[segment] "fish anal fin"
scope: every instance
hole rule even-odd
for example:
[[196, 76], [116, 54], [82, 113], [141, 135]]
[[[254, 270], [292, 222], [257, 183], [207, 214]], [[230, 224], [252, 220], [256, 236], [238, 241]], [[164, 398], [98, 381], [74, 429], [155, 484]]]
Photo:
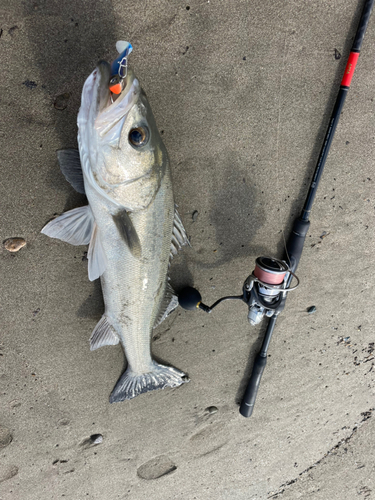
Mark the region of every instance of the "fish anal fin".
[[92, 351], [97, 349], [103, 346], [113, 345], [117, 345], [119, 342], [119, 338], [116, 332], [113, 327], [109, 322], [106, 316], [104, 314], [93, 331], [90, 338], [90, 350]]

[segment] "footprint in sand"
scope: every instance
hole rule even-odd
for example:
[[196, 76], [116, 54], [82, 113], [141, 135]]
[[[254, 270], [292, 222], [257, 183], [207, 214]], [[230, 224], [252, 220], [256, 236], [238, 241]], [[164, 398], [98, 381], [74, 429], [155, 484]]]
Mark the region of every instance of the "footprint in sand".
[[10, 444], [12, 440], [12, 436], [10, 430], [0, 425], [0, 449], [4, 448]]
[[150, 460], [139, 467], [137, 471], [138, 476], [143, 479], [149, 480], [156, 479], [171, 473], [177, 469], [177, 467], [167, 456], [161, 455]]

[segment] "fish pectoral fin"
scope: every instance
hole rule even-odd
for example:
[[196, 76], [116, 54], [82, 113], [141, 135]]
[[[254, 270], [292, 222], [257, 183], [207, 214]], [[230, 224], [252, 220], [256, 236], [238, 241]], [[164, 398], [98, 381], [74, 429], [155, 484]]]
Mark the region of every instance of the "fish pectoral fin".
[[77, 208], [64, 213], [51, 221], [40, 232], [52, 238], [56, 238], [73, 245], [85, 245], [89, 243], [93, 232], [94, 219], [90, 206], [86, 206]]
[[117, 345], [119, 342], [119, 338], [116, 332], [113, 327], [109, 322], [106, 316], [104, 314], [93, 331], [90, 338], [90, 350], [92, 351], [97, 349], [103, 346], [113, 345]]
[[79, 151], [75, 149], [63, 149], [57, 151], [57, 155], [58, 161], [61, 171], [66, 179], [72, 186], [76, 191], [82, 194], [85, 194], [84, 182], [82, 168], [80, 158]]
[[160, 310], [154, 325], [153, 328], [155, 328], [161, 324], [178, 306], [178, 298], [175, 292], [169, 283], [167, 283], [166, 290], [163, 300], [161, 304]]
[[121, 237], [127, 246], [134, 257], [138, 259], [141, 257], [141, 244], [138, 235], [129, 215], [126, 210], [121, 210], [114, 215], [112, 215], [113, 219]]
[[91, 238], [87, 257], [88, 261], [88, 276], [90, 281], [93, 281], [101, 276], [104, 272], [107, 266], [107, 261], [106, 257], [102, 243], [99, 229], [96, 223], [94, 221], [94, 225]]
[[173, 256], [177, 254], [178, 250], [180, 250], [182, 246], [187, 245], [191, 246], [186, 233], [186, 231], [181, 220], [176, 207], [175, 208], [175, 212], [173, 229], [170, 253], [170, 260], [172, 260]]

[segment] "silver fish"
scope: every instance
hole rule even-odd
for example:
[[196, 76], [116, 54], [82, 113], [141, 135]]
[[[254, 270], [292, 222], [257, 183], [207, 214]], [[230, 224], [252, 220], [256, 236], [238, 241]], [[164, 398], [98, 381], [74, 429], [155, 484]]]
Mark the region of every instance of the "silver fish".
[[[80, 192], [85, 192], [90, 205], [66, 212], [43, 227], [42, 233], [76, 245], [89, 244], [88, 257], [88, 272], [90, 281], [100, 277], [106, 311], [89, 338], [91, 351], [106, 345], [122, 344], [129, 365], [117, 383], [110, 397], [110, 402], [122, 401], [155, 389], [178, 386], [187, 381], [186, 375], [178, 369], [160, 364], [151, 358], [151, 332], [178, 304], [177, 297], [168, 282], [168, 268], [172, 257], [182, 245], [188, 244], [186, 233], [174, 203], [168, 154], [160, 136], [148, 101], [132, 71], [128, 70], [122, 91], [114, 102], [107, 86], [112, 75], [109, 63], [101, 62], [84, 83], [78, 119], [78, 134], [79, 154], [73, 150], [58, 151], [59, 164], [67, 180]], [[117, 42], [118, 52], [123, 51], [125, 42]]]

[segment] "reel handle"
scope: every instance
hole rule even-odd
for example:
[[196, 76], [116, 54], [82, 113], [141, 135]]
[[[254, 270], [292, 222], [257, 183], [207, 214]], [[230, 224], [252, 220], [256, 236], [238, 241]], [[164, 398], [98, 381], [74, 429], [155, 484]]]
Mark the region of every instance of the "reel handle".
[[195, 288], [191, 287], [185, 287], [178, 295], [179, 304], [183, 309], [188, 310], [193, 310], [198, 309], [201, 303], [202, 298], [200, 293]]
[[248, 383], [247, 388], [240, 406], [240, 414], [245, 417], [249, 417], [252, 415], [261, 379], [264, 370], [267, 363], [267, 355], [263, 356], [260, 352], [255, 359], [255, 360], [251, 377]]

